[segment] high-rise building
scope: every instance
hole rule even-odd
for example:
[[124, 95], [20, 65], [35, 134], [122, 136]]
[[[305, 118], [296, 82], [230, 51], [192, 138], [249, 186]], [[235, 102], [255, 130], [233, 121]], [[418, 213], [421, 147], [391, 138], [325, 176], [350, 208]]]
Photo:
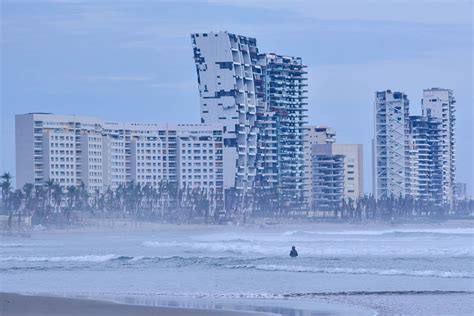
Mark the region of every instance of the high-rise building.
[[453, 92], [449, 89], [431, 88], [423, 91], [422, 108], [422, 116], [409, 116], [408, 99], [403, 93], [386, 91], [376, 93], [375, 110], [375, 138], [373, 143], [374, 163], [374, 194], [377, 199], [390, 196], [409, 195], [417, 200], [434, 202], [435, 204], [452, 203], [454, 194], [455, 164], [455, 112]]
[[254, 38], [237, 35], [226, 32], [191, 34], [196, 66], [201, 104], [201, 118], [204, 123], [220, 123], [224, 125], [225, 187], [229, 189], [234, 187], [244, 193], [257, 186], [266, 190], [277, 190], [282, 207], [296, 207], [302, 205], [305, 187], [303, 136], [307, 106], [306, 99], [306, 73], [301, 58], [271, 54], [258, 54], [257, 44]]
[[335, 155], [344, 155], [344, 198], [347, 200], [355, 201], [364, 195], [363, 166], [363, 146], [360, 144], [332, 144], [332, 153]]
[[257, 132], [256, 120], [257, 108], [257, 102], [254, 79], [256, 73], [260, 72], [260, 68], [257, 66], [258, 54], [256, 39], [224, 32], [212, 33], [191, 34], [197, 73], [200, 98], [202, 123], [218, 123], [224, 125], [224, 185], [226, 189], [235, 188], [244, 193], [248, 191], [253, 187], [256, 174]]
[[345, 156], [343, 155], [333, 153], [333, 144], [316, 144], [312, 146], [312, 202], [311, 208], [314, 210], [323, 211], [331, 211], [336, 209], [341, 205], [344, 198], [344, 166]]
[[319, 144], [333, 144], [336, 140], [336, 132], [332, 128], [327, 126], [307, 125], [304, 131], [304, 154], [305, 182], [305, 204], [310, 207], [312, 203], [312, 184], [313, 178], [312, 169], [312, 145]]
[[317, 210], [330, 210], [330, 207], [337, 207], [343, 200], [355, 203], [357, 199], [364, 195], [363, 178], [363, 156], [362, 145], [358, 144], [341, 144], [328, 143], [324, 144], [315, 144], [311, 146], [312, 152], [311, 158], [312, 176], [311, 188], [312, 194], [311, 196], [312, 200], [311, 206]]
[[408, 163], [407, 158], [409, 147], [408, 131], [409, 127], [409, 101], [405, 93], [399, 92], [387, 91], [376, 92], [375, 99], [375, 109], [374, 113], [375, 117], [373, 151], [373, 173], [374, 195], [376, 199], [387, 198], [393, 196], [404, 196], [406, 192], [406, 184]]
[[449, 203], [453, 202], [454, 192], [455, 174], [456, 170], [455, 163], [455, 105], [456, 102], [453, 95], [453, 91], [449, 89], [435, 88], [423, 90], [422, 109], [423, 116], [430, 116], [441, 120], [441, 136], [442, 158], [443, 173], [442, 174], [443, 200], [445, 203]]
[[406, 194], [417, 200], [431, 201], [437, 204], [442, 204], [442, 165], [441, 136], [441, 120], [427, 116], [410, 116], [409, 123], [409, 140], [408, 169], [406, 185]]
[[[276, 170], [277, 182], [276, 182], [281, 201], [284, 206], [295, 207], [301, 207], [304, 202], [305, 179], [304, 164], [304, 131], [306, 123], [307, 100], [306, 79], [306, 66], [302, 63], [302, 59], [298, 57], [284, 56], [271, 53], [272, 54], [260, 54], [258, 61], [262, 73], [256, 79], [256, 87], [259, 111], [265, 114], [257, 116], [257, 123], [261, 131], [260, 138], [267, 138], [268, 121], [273, 124], [277, 142], [271, 145], [272, 150], [277, 152], [277, 170], [270, 166], [270, 172]], [[265, 161], [267, 157], [259, 150], [259, 159]]]
[[96, 118], [38, 113], [16, 115], [15, 131], [16, 135], [16, 157], [17, 179], [16, 184], [19, 189], [26, 183], [42, 185], [49, 180], [53, 180], [64, 188], [84, 183], [90, 193], [101, 192], [108, 188], [114, 189], [131, 181], [144, 186], [158, 186], [164, 182], [175, 185], [206, 189], [213, 192], [219, 200], [223, 200], [223, 126], [219, 124], [156, 124], [105, 122]]

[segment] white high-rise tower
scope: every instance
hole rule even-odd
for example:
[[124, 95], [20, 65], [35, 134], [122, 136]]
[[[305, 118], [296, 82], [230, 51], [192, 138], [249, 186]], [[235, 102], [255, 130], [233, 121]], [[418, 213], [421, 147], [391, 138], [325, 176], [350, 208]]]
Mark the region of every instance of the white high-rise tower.
[[256, 113], [257, 101], [255, 92], [254, 73], [261, 71], [257, 64], [258, 52], [255, 39], [225, 32], [211, 33], [191, 34], [198, 79], [201, 108], [201, 119], [203, 123], [219, 123], [224, 125], [224, 185], [226, 189], [235, 188], [245, 195], [253, 186], [256, 173], [256, 162], [257, 140]]
[[423, 90], [422, 108], [423, 116], [430, 116], [441, 120], [441, 136], [442, 158], [442, 179], [443, 201], [446, 203], [451, 203], [454, 196], [455, 170], [456, 172], [455, 161], [455, 101], [452, 89], [432, 88]]
[[373, 162], [374, 180], [374, 194], [376, 199], [392, 197], [404, 196], [406, 192], [407, 169], [408, 165], [407, 156], [409, 149], [409, 140], [408, 136], [409, 122], [409, 101], [405, 93], [399, 92], [388, 91], [376, 92], [375, 105], [375, 122], [373, 150], [374, 157]]

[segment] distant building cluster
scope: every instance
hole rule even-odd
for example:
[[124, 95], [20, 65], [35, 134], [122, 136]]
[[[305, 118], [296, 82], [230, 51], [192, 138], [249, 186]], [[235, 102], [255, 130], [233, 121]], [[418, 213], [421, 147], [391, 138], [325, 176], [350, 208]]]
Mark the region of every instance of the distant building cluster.
[[[164, 183], [191, 188], [204, 188], [215, 195], [223, 208], [228, 194], [242, 201], [256, 192], [268, 192], [278, 197], [278, 205], [290, 209], [332, 210], [345, 202], [352, 203], [364, 195], [363, 166], [363, 149], [361, 144], [336, 144], [336, 133], [331, 127], [307, 125], [307, 72], [301, 58], [270, 53], [259, 53], [256, 39], [224, 32], [191, 34], [199, 90], [201, 122], [194, 124], [159, 124], [106, 122], [96, 118], [40, 113], [16, 115], [16, 183], [18, 188], [29, 182], [41, 186], [50, 179], [64, 187], [85, 183], [90, 193], [114, 189], [131, 181], [141, 185], [157, 187]], [[409, 116], [409, 100], [405, 94], [388, 90], [376, 93], [375, 108], [374, 169], [374, 194], [376, 198], [410, 195], [417, 199], [429, 199], [439, 203], [452, 201], [455, 192], [462, 195], [462, 188], [454, 189], [455, 162], [454, 149], [454, 100], [452, 90], [430, 89], [424, 91], [421, 116]]]
[[431, 201], [437, 204], [452, 203], [455, 191], [455, 100], [452, 91], [448, 89], [432, 88], [423, 91], [422, 116], [413, 116], [409, 114], [409, 101], [407, 95], [401, 92], [383, 91], [376, 93], [375, 104], [375, 136], [373, 144], [373, 174], [374, 194], [376, 199], [392, 197], [409, 196], [417, 200]]

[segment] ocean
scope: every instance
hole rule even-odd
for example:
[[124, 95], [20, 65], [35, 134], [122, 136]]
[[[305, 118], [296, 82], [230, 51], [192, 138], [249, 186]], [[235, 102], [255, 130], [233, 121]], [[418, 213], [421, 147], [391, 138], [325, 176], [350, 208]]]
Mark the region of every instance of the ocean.
[[[339, 226], [329, 229], [319, 225], [285, 226], [281, 225], [257, 227], [229, 226], [196, 226], [160, 225], [153, 229], [108, 230], [101, 232], [33, 232], [30, 238], [2, 237], [0, 248], [1, 291], [19, 293], [98, 298], [137, 304], [216, 308], [237, 308], [270, 311], [291, 315], [352, 314], [360, 315], [387, 314], [437, 314], [468, 315], [473, 313], [474, 267], [474, 229], [435, 226], [369, 229]], [[289, 258], [292, 245], [299, 251], [299, 258]]]

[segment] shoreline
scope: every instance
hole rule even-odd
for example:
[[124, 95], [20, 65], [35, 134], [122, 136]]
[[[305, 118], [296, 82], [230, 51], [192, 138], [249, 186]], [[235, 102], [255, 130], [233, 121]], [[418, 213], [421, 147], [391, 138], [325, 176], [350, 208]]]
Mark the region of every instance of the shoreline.
[[136, 231], [145, 232], [150, 232], [172, 230], [191, 230], [195, 228], [199, 228], [206, 227], [210, 230], [222, 230], [228, 227], [233, 227], [244, 230], [248, 229], [259, 228], [263, 232], [284, 227], [287, 231], [305, 229], [320, 230], [321, 232], [336, 231], [348, 231], [367, 230], [382, 231], [386, 230], [411, 229], [474, 229], [474, 219], [453, 219], [441, 221], [431, 221], [400, 223], [370, 222], [341, 222], [319, 221], [314, 222], [296, 221], [260, 221], [255, 223], [219, 225], [217, 224], [183, 224], [140, 221], [120, 220], [96, 219], [90, 220], [85, 225], [68, 227], [53, 227], [35, 226], [25, 230], [0, 230], [0, 236], [9, 237], [23, 237], [27, 238], [32, 235], [56, 233], [79, 233], [122, 232], [132, 232]]
[[203, 309], [176, 307], [168, 307], [137, 305], [101, 300], [77, 298], [71, 298], [48, 296], [32, 295], [28, 295], [0, 292], [0, 313], [4, 316], [55, 316], [64, 315], [77, 316], [81, 315], [98, 316], [125, 316], [129, 315], [142, 316], [157, 316], [161, 315], [180, 316], [252, 316], [257, 316], [276, 315], [271, 313], [217, 309]]

